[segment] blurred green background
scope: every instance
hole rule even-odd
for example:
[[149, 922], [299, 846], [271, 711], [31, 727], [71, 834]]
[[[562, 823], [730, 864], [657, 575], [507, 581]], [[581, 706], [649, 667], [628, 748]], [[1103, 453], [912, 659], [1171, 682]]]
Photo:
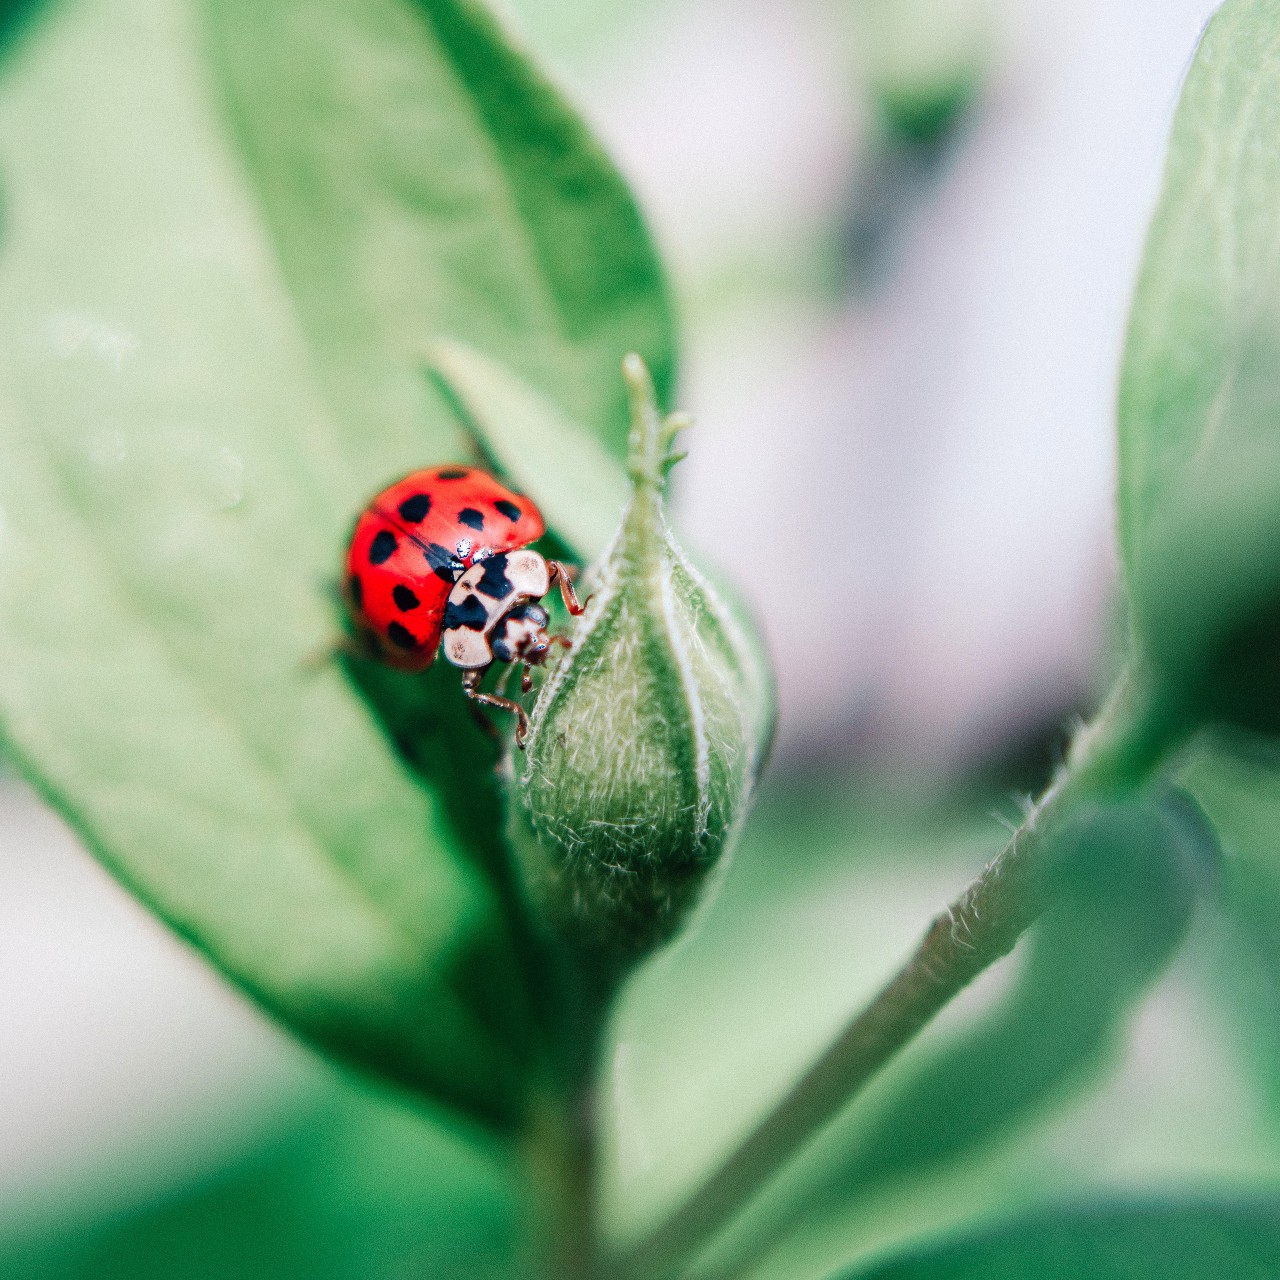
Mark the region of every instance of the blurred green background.
[[[1070, 714], [1089, 708], [1114, 654], [1113, 399], [1125, 315], [1179, 80], [1211, 3], [954, 0], [518, 0], [509, 16], [579, 104], [637, 190], [672, 268], [688, 354], [680, 401], [699, 417], [690, 458], [676, 474], [678, 520], [690, 540], [744, 588], [763, 622], [781, 679], [779, 752], [732, 868], [686, 938], [651, 962], [628, 989], [610, 1034], [606, 1213], [615, 1236], [631, 1237], [686, 1191], [900, 960], [932, 914], [983, 866], [1055, 761]], [[0, 789], [0, 1274], [17, 1280], [74, 1277], [512, 1276], [523, 1273], [521, 1218], [497, 1147], [323, 1063], [252, 1009], [115, 886], [10, 771]], [[1248, 910], [1200, 909], [1173, 967], [1157, 973], [1175, 924], [1141, 955], [1081, 948], [1069, 929], [1036, 945], [1066, 948], [1096, 980], [1088, 1002], [1052, 985], [1053, 953], [1030, 952], [979, 981], [703, 1262], [707, 1275], [822, 1276], [858, 1253], [1058, 1200], [1170, 1191], [1269, 1190], [1280, 1180], [1280, 882], [1265, 858], [1280, 805], [1270, 760], [1203, 765], [1198, 792], [1230, 845], [1226, 899]], [[901, 1128], [907, 1115], [971, 1120], [942, 1138]], [[876, 1140], [906, 1132], [902, 1153], [877, 1156]]]

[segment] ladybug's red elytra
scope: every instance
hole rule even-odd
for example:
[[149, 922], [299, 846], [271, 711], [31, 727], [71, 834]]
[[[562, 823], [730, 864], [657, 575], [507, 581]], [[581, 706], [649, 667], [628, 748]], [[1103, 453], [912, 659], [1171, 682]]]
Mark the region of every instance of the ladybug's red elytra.
[[515, 701], [478, 690], [482, 677], [494, 660], [522, 663], [522, 691], [530, 689], [530, 666], [543, 663], [553, 643], [569, 643], [562, 637], [547, 635], [548, 613], [537, 603], [557, 582], [570, 614], [582, 613], [565, 566], [528, 548], [546, 529], [540, 512], [528, 498], [510, 491], [482, 469], [460, 465], [448, 465], [415, 471], [378, 494], [356, 521], [347, 556], [346, 593], [355, 620], [385, 661], [402, 670], [421, 671], [430, 666], [442, 645], [446, 659], [463, 670], [463, 689], [474, 702], [509, 710], [517, 716], [516, 744], [523, 746], [528, 718]]

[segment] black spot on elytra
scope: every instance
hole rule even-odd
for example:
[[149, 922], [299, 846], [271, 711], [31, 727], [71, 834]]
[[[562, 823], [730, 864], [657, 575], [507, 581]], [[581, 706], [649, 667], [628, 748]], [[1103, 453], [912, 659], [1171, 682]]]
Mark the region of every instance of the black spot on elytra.
[[502, 600], [511, 594], [514, 588], [506, 573], [507, 557], [504, 553], [489, 558], [483, 562], [484, 567], [482, 576], [476, 586], [477, 592], [495, 600]]
[[443, 630], [452, 630], [460, 628], [482, 631], [488, 621], [489, 613], [482, 603], [473, 595], [468, 595], [462, 603], [448, 602], [443, 621]]
[[402, 501], [398, 508], [400, 516], [407, 521], [416, 523], [424, 519], [431, 509], [432, 503], [431, 497], [424, 493], [417, 493]]
[[478, 531], [484, 530], [484, 514], [477, 509], [468, 507], [461, 510], [458, 514], [458, 521], [472, 529]]
[[393, 533], [385, 529], [379, 531], [371, 543], [368, 554], [369, 564], [380, 565], [386, 562], [396, 550], [397, 540]]
[[505, 499], [500, 499], [494, 502], [495, 508], [510, 521], [515, 522], [519, 520], [522, 514], [521, 510], [516, 504]]
[[348, 591], [350, 599], [355, 608], [360, 609], [363, 603], [363, 584], [358, 574], [351, 574], [348, 583]]
[[424, 555], [429, 565], [438, 577], [449, 583], [455, 582], [457, 577], [458, 564], [452, 553], [440, 544], [432, 542], [423, 546]]
[[462, 479], [470, 474], [467, 469], [457, 468], [448, 468], [437, 472], [437, 478], [441, 480], [455, 480]]
[[392, 594], [395, 604], [403, 612], [408, 612], [419, 607], [421, 602], [416, 594], [409, 587], [402, 583], [398, 583], [394, 586]]
[[391, 621], [387, 628], [387, 637], [399, 648], [407, 650], [413, 650], [418, 648], [418, 642], [412, 633], [398, 621]]

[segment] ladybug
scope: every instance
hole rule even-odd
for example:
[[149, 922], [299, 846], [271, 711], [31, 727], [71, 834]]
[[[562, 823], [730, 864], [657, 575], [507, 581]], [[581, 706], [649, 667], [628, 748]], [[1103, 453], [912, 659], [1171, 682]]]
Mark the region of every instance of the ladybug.
[[547, 635], [549, 616], [538, 602], [557, 583], [571, 616], [582, 614], [565, 565], [545, 559], [527, 546], [542, 536], [546, 528], [540, 512], [528, 498], [511, 492], [485, 471], [473, 467], [448, 465], [413, 472], [375, 496], [355, 523], [347, 555], [345, 587], [353, 618], [380, 657], [399, 669], [416, 672], [429, 668], [441, 646], [447, 660], [463, 670], [463, 690], [476, 703], [505, 709], [517, 715], [516, 743], [523, 748], [528, 719], [516, 701], [478, 689], [482, 678], [494, 661], [522, 664], [522, 692], [531, 688], [530, 667], [544, 662], [554, 643], [568, 644], [567, 638]]

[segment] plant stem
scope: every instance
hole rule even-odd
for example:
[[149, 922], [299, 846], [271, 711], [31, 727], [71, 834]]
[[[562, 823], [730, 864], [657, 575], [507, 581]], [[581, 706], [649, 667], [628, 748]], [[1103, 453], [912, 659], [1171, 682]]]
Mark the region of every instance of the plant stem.
[[565, 1124], [567, 1140], [563, 1155], [561, 1201], [553, 1274], [559, 1280], [589, 1280], [597, 1274], [598, 1257], [597, 1136], [597, 1110], [594, 1091], [588, 1084], [571, 1098]]
[[534, 1217], [533, 1237], [541, 1268], [540, 1273], [550, 1280], [592, 1280], [597, 1274], [598, 1257], [596, 1212], [595, 1127], [593, 1098], [586, 1094], [550, 1101], [536, 1108], [526, 1135], [525, 1164]]
[[933, 921], [913, 955], [864, 1010], [854, 1018], [769, 1113], [689, 1199], [619, 1262], [618, 1273], [630, 1280], [660, 1280], [713, 1237], [777, 1171], [964, 987], [985, 969], [1006, 955], [1048, 904], [1048, 871], [1057, 832], [1078, 801], [1140, 786], [1178, 736], [1179, 726], [1147, 698], [1137, 677], [1126, 673], [1096, 721], [1077, 734], [1066, 764], [999, 855], [965, 891]]
[[538, 1214], [544, 1266], [548, 1280], [596, 1280], [601, 1274], [598, 1181], [598, 1095], [596, 1086], [609, 1012], [617, 987], [576, 953], [559, 973], [563, 1022], [559, 1028], [561, 1058], [549, 1100], [532, 1108], [528, 1136], [529, 1175]]

